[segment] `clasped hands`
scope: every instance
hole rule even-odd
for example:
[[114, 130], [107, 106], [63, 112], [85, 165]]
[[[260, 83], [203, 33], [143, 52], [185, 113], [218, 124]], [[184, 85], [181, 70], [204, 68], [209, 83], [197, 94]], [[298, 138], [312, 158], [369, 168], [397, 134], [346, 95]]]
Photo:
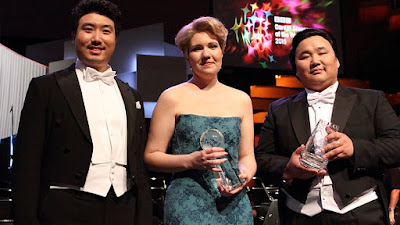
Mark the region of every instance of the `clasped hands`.
[[[326, 136], [324, 140], [330, 143], [321, 149], [325, 153], [322, 157], [331, 161], [341, 159], [350, 158], [354, 153], [354, 148], [352, 140], [345, 134], [340, 132], [333, 132]], [[294, 178], [301, 179], [308, 179], [313, 177], [317, 175], [324, 175], [328, 172], [324, 169], [320, 170], [309, 168], [305, 166], [300, 163], [301, 153], [304, 148], [305, 150], [305, 145], [303, 144], [295, 150], [292, 154], [289, 161], [286, 166], [283, 173], [283, 179], [287, 181], [289, 185]]]
[[[214, 172], [222, 172], [221, 167], [216, 166], [228, 160], [227, 158], [219, 158], [228, 155], [224, 148], [216, 147], [206, 149], [202, 150], [191, 153], [193, 157], [192, 156], [193, 168], [195, 169], [210, 170]], [[226, 197], [230, 196], [237, 193], [242, 190], [245, 185], [249, 182], [252, 177], [249, 177], [244, 168], [240, 167], [240, 173], [239, 178], [246, 180], [242, 185], [231, 190], [227, 187], [223, 186], [220, 182], [217, 182], [218, 188], [221, 194]]]

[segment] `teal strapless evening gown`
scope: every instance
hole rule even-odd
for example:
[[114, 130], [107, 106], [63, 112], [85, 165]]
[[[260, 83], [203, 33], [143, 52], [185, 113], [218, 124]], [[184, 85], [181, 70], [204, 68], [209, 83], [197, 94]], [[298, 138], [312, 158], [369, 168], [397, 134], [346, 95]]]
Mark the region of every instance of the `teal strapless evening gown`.
[[[244, 190], [233, 196], [229, 197], [223, 197], [218, 190], [212, 171], [204, 170], [188, 170], [174, 174], [166, 194], [164, 217], [165, 224], [170, 225], [235, 225], [249, 225], [253, 224], [252, 209], [248, 196]], [[211, 117], [188, 114], [178, 115], [176, 122], [174, 135], [171, 142], [172, 154], [188, 154], [201, 149], [199, 141], [203, 131], [213, 128], [217, 129], [223, 133], [225, 140], [225, 148], [229, 153], [232, 158], [233, 165], [237, 170], [238, 166], [238, 153], [240, 138], [240, 125], [241, 121], [239, 117]]]

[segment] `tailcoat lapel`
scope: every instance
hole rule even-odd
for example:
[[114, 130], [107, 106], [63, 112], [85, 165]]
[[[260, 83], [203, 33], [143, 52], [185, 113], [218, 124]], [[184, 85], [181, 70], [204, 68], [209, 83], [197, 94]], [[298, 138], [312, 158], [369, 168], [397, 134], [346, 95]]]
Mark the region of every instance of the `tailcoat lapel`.
[[288, 105], [289, 109], [289, 114], [296, 137], [300, 144], [305, 144], [307, 141], [311, 133], [310, 128], [308, 112], [308, 105], [306, 97], [306, 93], [307, 92], [303, 91]]
[[[339, 85], [338, 89], [336, 93], [335, 102], [333, 108], [333, 112], [331, 121], [339, 126], [339, 132], [343, 132], [349, 119], [352, 110], [355, 105], [356, 97], [358, 97], [354, 94], [351, 94], [346, 87]], [[349, 171], [343, 167], [346, 167], [347, 163], [343, 163], [344, 158], [343, 160], [336, 160], [328, 162], [328, 167], [329, 175], [333, 181], [334, 189], [339, 193], [348, 193], [348, 187], [344, 187], [340, 184], [345, 180], [349, 180]], [[351, 199], [341, 195], [340, 197], [343, 204], [347, 205]]]
[[137, 113], [136, 104], [135, 104], [137, 100], [135, 98], [129, 86], [128, 85], [117, 78], [118, 79], [115, 79], [117, 83], [124, 102], [126, 112], [127, 116], [127, 147], [128, 151], [136, 150], [136, 148], [133, 148], [132, 144], [135, 143], [135, 139], [136, 135], [133, 134], [135, 134], [136, 120]]
[[[292, 138], [296, 138], [299, 144], [306, 144], [307, 141], [311, 133], [310, 129], [308, 111], [308, 105], [305, 91], [301, 91], [296, 97], [293, 101], [288, 104], [288, 108], [290, 120], [293, 127], [295, 137], [289, 137]], [[295, 179], [292, 184], [288, 189], [289, 193], [295, 198], [299, 200], [300, 202], [305, 203], [307, 196], [308, 191], [311, 185], [312, 179], [303, 180], [299, 179]], [[293, 152], [296, 149], [292, 149]]]
[[71, 66], [64, 70], [58, 73], [55, 73], [56, 80], [69, 105], [71, 110], [81, 129], [87, 139], [91, 143], [92, 141], [90, 135], [89, 127], [88, 123], [84, 104], [82, 94], [77, 76], [75, 70], [75, 64], [72, 64]]
[[341, 85], [339, 85], [339, 86], [336, 93], [335, 101], [332, 114], [332, 120], [331, 118], [332, 123], [336, 124], [339, 126], [339, 130], [341, 133], [344, 129], [349, 118], [351, 112], [355, 103], [356, 97], [356, 95], [352, 95], [348, 92], [347, 88]]

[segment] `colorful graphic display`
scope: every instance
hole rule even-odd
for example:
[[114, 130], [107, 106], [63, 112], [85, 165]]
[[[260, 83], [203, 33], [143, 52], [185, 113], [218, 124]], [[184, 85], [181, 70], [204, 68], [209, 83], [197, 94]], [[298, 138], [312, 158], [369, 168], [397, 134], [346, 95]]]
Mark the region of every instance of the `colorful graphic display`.
[[222, 21], [228, 29], [229, 33], [226, 50], [224, 58], [224, 66], [256, 67], [268, 69], [289, 70], [291, 69], [288, 56], [291, 46], [292, 39], [297, 32], [307, 28], [323, 28], [329, 30], [335, 35], [338, 40], [341, 36], [340, 31], [340, 12], [338, 3], [332, 0], [266, 0], [262, 1], [252, 0], [214, 0], [214, 15]]

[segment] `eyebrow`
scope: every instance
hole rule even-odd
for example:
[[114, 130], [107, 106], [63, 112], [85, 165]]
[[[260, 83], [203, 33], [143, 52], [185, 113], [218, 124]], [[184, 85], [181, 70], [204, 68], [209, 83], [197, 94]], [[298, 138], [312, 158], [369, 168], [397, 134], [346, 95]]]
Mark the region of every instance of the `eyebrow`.
[[197, 48], [203, 48], [203, 45], [197, 44], [189, 46], [188, 50], [191, 51]]
[[[87, 26], [95, 26], [95, 24], [88, 22], [84, 23], [80, 26], [82, 27]], [[105, 24], [100, 26], [103, 28], [108, 28], [113, 29], [113, 26], [109, 24]]]
[[[322, 47], [317, 47], [318, 52], [319, 51], [328, 49], [324, 46], [320, 46]], [[304, 50], [304, 51], [299, 53], [299, 55], [302, 55], [311, 52], [308, 50]]]
[[[205, 46], [207, 46], [211, 44], [219, 44], [219, 42], [214, 40], [212, 41], [211, 41], [205, 44]], [[198, 44], [194, 44], [191, 46], [203, 46], [203, 43], [196, 43]]]

